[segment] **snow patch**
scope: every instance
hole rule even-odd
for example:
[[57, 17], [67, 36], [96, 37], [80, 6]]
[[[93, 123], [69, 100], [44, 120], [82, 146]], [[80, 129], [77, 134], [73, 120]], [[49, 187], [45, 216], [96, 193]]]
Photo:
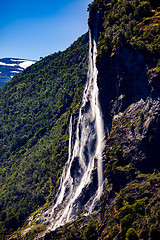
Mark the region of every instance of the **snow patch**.
[[23, 62], [25, 60], [21, 60], [17, 59], [18, 60], [14, 59], [10, 59], [11, 61], [16, 62]]
[[20, 62], [19, 66], [24, 69], [30, 66], [36, 62], [32, 61], [25, 61], [21, 63]]
[[20, 73], [20, 71], [10, 71], [13, 73]]
[[16, 66], [16, 64], [8, 64], [1, 62], [0, 61], [0, 65], [7, 66]]

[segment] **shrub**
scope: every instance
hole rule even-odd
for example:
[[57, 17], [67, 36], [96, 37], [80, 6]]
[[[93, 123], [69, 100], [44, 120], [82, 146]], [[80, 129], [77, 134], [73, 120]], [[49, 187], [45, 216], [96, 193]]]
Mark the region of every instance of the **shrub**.
[[143, 200], [138, 200], [135, 204], [134, 202], [133, 209], [135, 212], [140, 214], [143, 215], [145, 214], [145, 204]]
[[131, 214], [126, 215], [123, 219], [122, 217], [120, 224], [121, 222], [121, 229], [123, 233], [127, 231], [127, 229], [129, 229], [132, 225], [133, 219]]
[[91, 218], [87, 226], [84, 230], [83, 232], [84, 238], [86, 240], [96, 240], [98, 238], [96, 230], [96, 225], [94, 220], [92, 219]]
[[115, 203], [117, 208], [119, 209], [123, 206], [124, 196], [122, 192], [121, 192], [117, 195], [116, 200], [116, 202]]
[[119, 213], [118, 214], [121, 219], [125, 217], [127, 215], [132, 213], [132, 206], [130, 205], [127, 205], [123, 206], [123, 207], [119, 209]]
[[129, 228], [126, 234], [126, 240], [138, 240], [138, 237], [135, 230], [133, 229], [135, 228]]

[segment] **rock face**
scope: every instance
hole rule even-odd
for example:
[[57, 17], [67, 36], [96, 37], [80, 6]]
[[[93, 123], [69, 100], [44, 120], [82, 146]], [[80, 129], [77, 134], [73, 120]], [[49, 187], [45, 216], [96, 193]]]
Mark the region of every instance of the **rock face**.
[[104, 56], [102, 60], [98, 65], [99, 75], [99, 83], [101, 91], [101, 97], [102, 95], [101, 101], [102, 103], [106, 121], [108, 121], [108, 128], [111, 129], [111, 120], [114, 114], [119, 113], [117, 112], [123, 111], [131, 104], [136, 101], [140, 100], [141, 98], [145, 99], [151, 95], [151, 87], [149, 84], [149, 80], [147, 74], [147, 59], [143, 54], [136, 50], [129, 48], [124, 47], [116, 50], [112, 57]]
[[[123, 225], [123, 221], [128, 224], [129, 215], [127, 215], [125, 200], [130, 206], [129, 196], [135, 205], [142, 201], [143, 208], [147, 208], [152, 200], [153, 196], [157, 196], [158, 183], [155, 188], [150, 184], [153, 180], [142, 179], [141, 176], [146, 175], [159, 179], [159, 175], [156, 175], [156, 170], [160, 170], [160, 105], [160, 93], [159, 91], [160, 75], [152, 70], [153, 59], [141, 52], [130, 47], [124, 47], [116, 50], [112, 56], [103, 56], [103, 59], [97, 64], [99, 73], [98, 77], [98, 81], [100, 92], [100, 97], [105, 124], [105, 128], [109, 136], [106, 141], [105, 158], [105, 175], [107, 184], [102, 197], [101, 208], [101, 217], [102, 221], [101, 226], [98, 231], [99, 236], [103, 239], [125, 239], [127, 228], [136, 226], [133, 224], [137, 221], [139, 225], [141, 229], [145, 227], [145, 222], [140, 226], [141, 215], [135, 215], [131, 221], [131, 224], [125, 229]], [[155, 230], [155, 239], [159, 239], [159, 220], [154, 220], [157, 224]], [[119, 207], [115, 204], [120, 198], [115, 195], [123, 195], [122, 200], [123, 204]], [[142, 240], [144, 232], [136, 227], [136, 232]], [[146, 236], [152, 235], [152, 231], [151, 227], [147, 227]], [[125, 212], [122, 220], [121, 213], [121, 207]], [[150, 195], [145, 195], [150, 187]], [[148, 226], [152, 225], [149, 219]], [[148, 200], [145, 202], [146, 196]], [[129, 209], [129, 214], [132, 212]], [[151, 214], [148, 214], [150, 219]], [[156, 205], [156, 199], [154, 209]]]
[[131, 151], [132, 148], [132, 153], [129, 158], [131, 162], [139, 162], [139, 167], [143, 168], [143, 160], [145, 160], [145, 171], [160, 165], [158, 161], [159, 150], [158, 139], [160, 139], [159, 120], [160, 115], [159, 86], [160, 76], [157, 74], [149, 74], [152, 67], [152, 63], [149, 57], [141, 52], [130, 47], [124, 47], [116, 50], [111, 57], [104, 56], [101, 62], [97, 64], [99, 73], [98, 78], [101, 102], [105, 123], [105, 129], [113, 136], [113, 132], [112, 126], [115, 124], [124, 137], [128, 139], [127, 146], [126, 146], [121, 142], [123, 138], [120, 138], [115, 132], [114, 141], [123, 145], [122, 149], [125, 148], [124, 152]]
[[125, 111], [114, 116], [113, 121], [113, 125], [110, 137], [108, 141], [109, 146], [111, 142], [115, 144], [120, 151], [121, 155], [118, 156], [119, 164], [125, 166], [123, 165], [131, 164], [138, 169], [143, 172], [152, 172], [156, 168], [160, 168], [159, 154], [160, 154], [159, 144], [160, 134], [159, 126], [160, 120], [160, 100], [152, 100], [152, 98], [147, 98], [146, 101], [142, 99], [130, 105]]

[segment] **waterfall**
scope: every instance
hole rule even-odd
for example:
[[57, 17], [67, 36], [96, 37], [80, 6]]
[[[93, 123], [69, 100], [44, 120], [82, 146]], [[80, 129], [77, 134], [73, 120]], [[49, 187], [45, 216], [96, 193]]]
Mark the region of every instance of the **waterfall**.
[[54, 207], [53, 208], [49, 215], [55, 220], [48, 227], [47, 231], [55, 229], [76, 218], [79, 213], [83, 209], [86, 214], [92, 213], [100, 199], [103, 189], [103, 175], [102, 156], [104, 148], [104, 131], [103, 120], [99, 100], [99, 92], [97, 84], [97, 76], [98, 72], [96, 66], [97, 44], [97, 33], [99, 12], [95, 20], [94, 36], [92, 40], [91, 31], [89, 31], [89, 65], [87, 83], [83, 95], [77, 123], [76, 133], [73, 133], [73, 118], [71, 115], [69, 133], [69, 149], [68, 160], [63, 171]]

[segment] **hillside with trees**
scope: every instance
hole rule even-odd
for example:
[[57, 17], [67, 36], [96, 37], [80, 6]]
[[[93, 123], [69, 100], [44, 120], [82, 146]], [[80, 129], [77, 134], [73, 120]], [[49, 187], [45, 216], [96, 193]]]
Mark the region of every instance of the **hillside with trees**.
[[86, 34], [73, 43], [68, 49], [63, 52], [59, 52], [44, 58], [40, 61], [25, 70], [20, 74], [16, 75], [9, 83], [0, 88], [0, 184], [0, 239], [4, 239], [19, 227], [21, 227], [28, 216], [39, 207], [48, 202], [51, 197], [65, 162], [66, 162], [68, 153], [68, 135], [69, 119], [71, 115], [76, 112], [79, 106], [84, 86], [87, 76], [88, 48], [88, 34]]
[[[160, 240], [160, 206], [159, 202], [160, 192], [160, 98], [160, 0], [94, 0], [89, 6], [89, 25], [93, 39], [93, 32], [97, 11], [100, 10], [98, 27], [97, 60], [99, 96], [102, 111], [106, 136], [103, 162], [105, 187], [100, 200], [100, 207], [86, 217], [84, 208], [78, 215], [77, 219], [53, 231], [47, 232], [43, 239], [48, 240], [141, 240]], [[41, 231], [46, 229], [46, 225], [37, 221], [43, 210], [54, 204], [54, 191], [58, 183], [63, 166], [67, 159], [68, 143], [68, 134], [69, 118], [72, 113], [76, 118], [82, 95], [86, 78], [87, 69], [88, 35], [85, 35], [64, 52], [54, 54], [46, 58], [27, 69], [2, 88], [0, 93], [1, 127], [0, 141], [1, 151], [1, 187], [0, 204], [1, 212], [0, 219], [2, 239], [7, 239], [9, 234], [16, 230], [9, 238], [13, 240], [24, 240], [41, 239], [40, 235]]]

